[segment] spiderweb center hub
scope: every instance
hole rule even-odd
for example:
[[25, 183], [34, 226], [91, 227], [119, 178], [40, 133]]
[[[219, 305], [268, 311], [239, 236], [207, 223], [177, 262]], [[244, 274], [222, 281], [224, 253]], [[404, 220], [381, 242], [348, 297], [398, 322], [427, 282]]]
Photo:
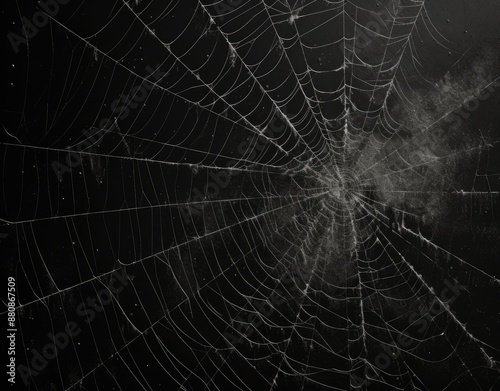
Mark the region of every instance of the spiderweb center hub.
[[354, 202], [357, 198], [356, 193], [360, 188], [360, 182], [358, 176], [351, 169], [339, 168], [334, 178], [332, 185], [332, 194], [335, 200], [336, 201], [341, 203], [345, 206]]

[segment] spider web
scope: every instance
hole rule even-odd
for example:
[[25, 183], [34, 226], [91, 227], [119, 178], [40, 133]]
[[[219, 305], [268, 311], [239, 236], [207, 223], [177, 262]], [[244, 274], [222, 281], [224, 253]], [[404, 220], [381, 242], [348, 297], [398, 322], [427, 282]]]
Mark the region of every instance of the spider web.
[[43, 390], [158, 390], [264, 390], [493, 390], [499, 381], [498, 292], [500, 157], [498, 22], [488, 18], [500, 10], [493, 0], [479, 7], [460, 0], [449, 4], [409, 0], [361, 1], [118, 1], [110, 2], [52, 2], [52, 7], [15, 3], [8, 6], [11, 58], [7, 89], [12, 97], [3, 110], [1, 239], [4, 271], [17, 279], [17, 386]]

